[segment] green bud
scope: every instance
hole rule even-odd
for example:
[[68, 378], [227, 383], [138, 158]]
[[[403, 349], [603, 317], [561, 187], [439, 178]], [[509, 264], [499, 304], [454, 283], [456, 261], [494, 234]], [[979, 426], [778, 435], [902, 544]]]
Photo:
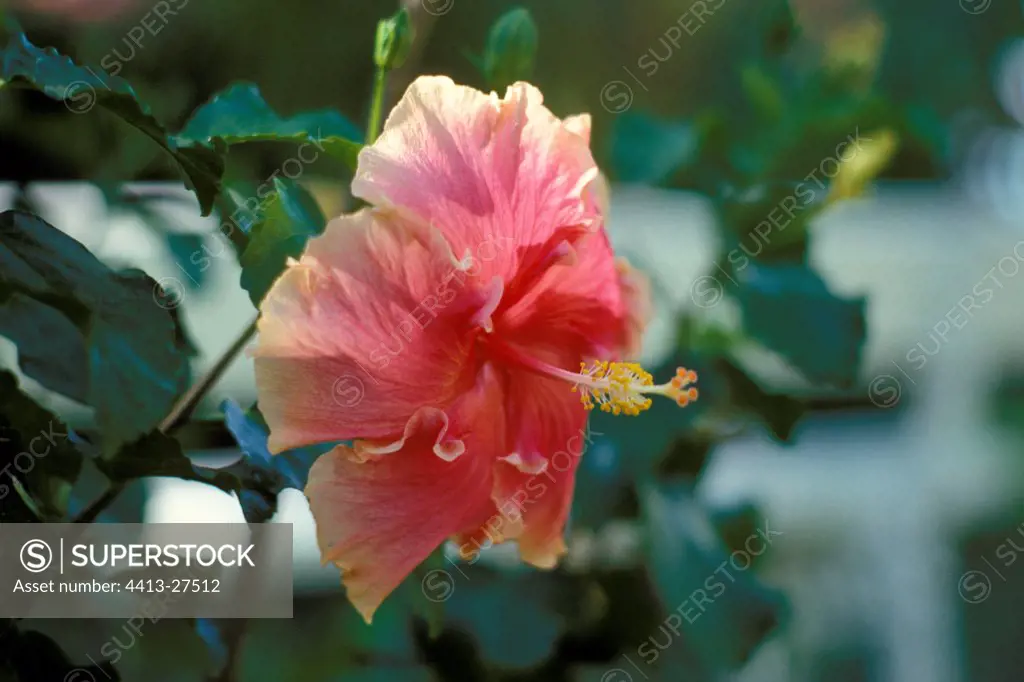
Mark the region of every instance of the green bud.
[[414, 32], [408, 11], [404, 8], [392, 16], [378, 22], [375, 41], [374, 56], [375, 65], [380, 69], [389, 70], [400, 67], [408, 56], [413, 40]]
[[516, 8], [508, 12], [498, 19], [492, 27], [489, 34], [483, 61], [484, 73], [488, 87], [499, 92], [516, 81], [528, 80], [532, 77], [538, 45], [538, 30], [528, 10], [524, 8]]

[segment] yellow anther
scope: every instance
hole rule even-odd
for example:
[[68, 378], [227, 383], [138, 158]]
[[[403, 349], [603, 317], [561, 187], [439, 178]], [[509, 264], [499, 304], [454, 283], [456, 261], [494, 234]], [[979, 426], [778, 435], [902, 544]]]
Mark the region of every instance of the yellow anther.
[[671, 381], [665, 384], [654, 385], [652, 376], [636, 363], [625, 363], [602, 361], [596, 361], [589, 364], [581, 363], [581, 381], [572, 390], [580, 389], [581, 402], [588, 411], [597, 406], [602, 411], [617, 415], [624, 414], [634, 416], [650, 408], [652, 400], [646, 396], [653, 394], [662, 395], [673, 400], [682, 407], [697, 399], [697, 390], [689, 386], [698, 379], [695, 372], [680, 367]]

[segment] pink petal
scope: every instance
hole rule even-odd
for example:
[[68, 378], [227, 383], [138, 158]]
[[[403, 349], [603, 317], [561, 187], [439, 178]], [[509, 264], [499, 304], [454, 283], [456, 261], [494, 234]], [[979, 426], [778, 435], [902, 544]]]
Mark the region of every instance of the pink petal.
[[387, 437], [401, 432], [412, 414], [423, 405], [443, 408], [472, 384], [474, 363], [471, 336], [474, 316], [493, 293], [453, 263], [446, 245], [420, 230], [410, 228], [392, 214], [365, 210], [330, 222], [322, 236], [311, 240], [300, 262], [292, 264], [274, 285], [261, 306], [258, 347], [253, 351], [260, 406], [271, 430], [270, 445], [272, 452], [318, 442]]
[[524, 82], [511, 85], [503, 99], [455, 84], [447, 77], [431, 76], [414, 80], [389, 117], [378, 141], [360, 153], [358, 169], [352, 187], [354, 194], [378, 206], [393, 206], [427, 224], [437, 227], [451, 243], [458, 258], [468, 252], [483, 269], [485, 278], [495, 275], [508, 279], [518, 266], [517, 250], [546, 242], [559, 227], [590, 224], [598, 218], [582, 199], [586, 188], [598, 175], [585, 137], [581, 135], [583, 118], [568, 128], [544, 106], [541, 92]]
[[508, 430], [514, 457], [501, 458], [495, 465], [494, 501], [503, 518], [513, 522], [505, 526], [505, 537], [516, 537], [522, 559], [540, 568], [553, 568], [565, 550], [563, 536], [571, 505], [576, 468], [585, 449], [587, 415], [577, 394], [564, 382], [519, 371], [511, 371], [506, 382]]
[[544, 347], [574, 361], [555, 363], [571, 371], [578, 371], [580, 358], [621, 359], [635, 342], [636, 329], [629, 306], [638, 302], [626, 298], [615, 259], [603, 230], [578, 239], [572, 246], [573, 257], [553, 265], [538, 276], [525, 293], [516, 298], [508, 296], [515, 303], [500, 311], [500, 324], [497, 329], [503, 338], [524, 348], [529, 355], [537, 356]]
[[[315, 521], [323, 562], [334, 562], [342, 570], [348, 598], [368, 622], [384, 598], [448, 537], [477, 528], [492, 512], [491, 492], [494, 455], [506, 438], [500, 385], [490, 365], [485, 365], [475, 386], [446, 412], [426, 407], [413, 416], [396, 449], [382, 443], [339, 446], [315, 461], [306, 491]], [[446, 455], [460, 451], [453, 459]]]

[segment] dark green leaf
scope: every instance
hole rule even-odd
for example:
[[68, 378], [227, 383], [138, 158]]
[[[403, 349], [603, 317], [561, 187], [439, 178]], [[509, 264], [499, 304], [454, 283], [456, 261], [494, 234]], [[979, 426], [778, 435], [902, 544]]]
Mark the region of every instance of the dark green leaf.
[[202, 259], [197, 262], [196, 256], [203, 253], [204, 235], [198, 234], [172, 233], [166, 233], [165, 240], [177, 266], [185, 274], [184, 283], [189, 289], [197, 289], [201, 287], [204, 281], [208, 266], [204, 267]]
[[[88, 382], [87, 403], [94, 407], [103, 436], [104, 448], [109, 454], [153, 429], [170, 409], [177, 396], [186, 388], [190, 376], [189, 357], [191, 349], [174, 313], [162, 307], [158, 284], [139, 270], [112, 272], [75, 240], [33, 215], [9, 210], [0, 215], [0, 298], [18, 292], [57, 309], [79, 328], [88, 354]], [[78, 348], [72, 339], [55, 350]]]
[[866, 331], [864, 298], [844, 299], [831, 293], [822, 279], [809, 268], [798, 266], [765, 266], [752, 264], [736, 273], [740, 283], [738, 298], [747, 332], [780, 355], [812, 381], [821, 381], [848, 387], [856, 380]]
[[209, 214], [219, 190], [224, 168], [224, 147], [172, 137], [138, 98], [132, 87], [123, 78], [107, 75], [101, 76], [93, 69], [75, 64], [69, 57], [62, 55], [52, 48], [42, 49], [32, 44], [24, 34], [17, 33], [0, 53], [0, 80], [29, 86], [58, 101], [63, 101], [69, 110], [76, 113], [83, 113], [98, 105], [116, 115], [137, 128], [170, 153], [185, 174], [187, 185], [196, 192], [204, 216]]
[[798, 184], [786, 183], [759, 183], [743, 188], [725, 187], [718, 200], [720, 213], [725, 229], [725, 253], [719, 261], [726, 268], [743, 269], [748, 262], [775, 263], [800, 263], [805, 261], [809, 234], [809, 223], [825, 207], [826, 191], [811, 183]]
[[702, 668], [719, 672], [708, 679], [717, 679], [721, 673], [734, 672], [746, 662], [758, 646], [781, 619], [783, 601], [779, 593], [762, 585], [750, 570], [755, 558], [770, 550], [778, 532], [766, 525], [750, 535], [749, 549], [742, 550], [742, 556], [730, 555], [705, 511], [694, 499], [690, 485], [649, 485], [641, 489], [642, 506], [648, 529], [648, 557], [652, 580], [669, 616], [659, 636], [681, 633], [686, 646], [649, 647], [639, 653], [649, 664], [663, 658], [658, 667], [674, 672], [673, 660], [676, 653], [696, 654]]
[[112, 482], [126, 482], [145, 477], [173, 477], [211, 484], [227, 492], [236, 492], [241, 488], [241, 481], [228, 471], [195, 465], [184, 453], [178, 441], [158, 431], [152, 431], [138, 440], [124, 446], [113, 457], [95, 460], [97, 466]]
[[802, 402], [789, 396], [767, 392], [735, 362], [727, 358], [720, 358], [716, 364], [716, 370], [724, 376], [729, 388], [729, 395], [733, 404], [754, 414], [762, 419], [776, 439], [786, 442], [790, 441], [794, 427], [806, 410]]
[[791, 6], [789, 0], [774, 0], [767, 3], [766, 14], [767, 18], [765, 30], [764, 44], [766, 53], [770, 56], [778, 56], [787, 52], [800, 36], [801, 30]]
[[697, 479], [702, 472], [709, 459], [710, 454], [715, 443], [712, 434], [696, 430], [692, 430], [679, 436], [673, 442], [659, 463], [658, 472], [659, 476], [664, 477], [683, 478], [693, 480]]
[[702, 133], [697, 124], [685, 121], [677, 122], [660, 120], [646, 115], [626, 112], [615, 118], [611, 149], [611, 163], [616, 177], [620, 182], [651, 184], [659, 184], [665, 182], [679, 170], [695, 162], [699, 155]]
[[274, 281], [282, 272], [289, 257], [299, 258], [308, 239], [322, 233], [326, 224], [326, 220], [316, 202], [308, 192], [292, 180], [274, 177], [275, 192], [271, 197], [257, 222], [251, 227], [249, 243], [239, 258], [242, 268], [241, 285], [249, 293], [254, 306], [258, 306]]
[[120, 677], [113, 665], [108, 660], [97, 664], [74, 664], [57, 643], [48, 636], [39, 632], [29, 630], [15, 633], [9, 644], [9, 648], [0, 659], [7, 658], [15, 671], [19, 682], [42, 682], [46, 680], [82, 681], [87, 680], [104, 680], [108, 682], [119, 682]]
[[15, 293], [5, 302], [0, 302], [0, 334], [13, 342], [18, 347], [18, 364], [23, 373], [49, 389], [82, 403], [88, 401], [88, 356], [83, 334], [59, 311], [24, 295]]
[[556, 574], [531, 572], [514, 575], [498, 574], [476, 565], [456, 567], [449, 564], [444, 573], [434, 573], [434, 579], [450, 585], [451, 591], [445, 604], [448, 624], [473, 634], [484, 660], [503, 668], [520, 670], [538, 665], [552, 654], [563, 631], [564, 621], [554, 607], [559, 588], [558, 578]]
[[16, 478], [47, 519], [60, 520], [66, 512], [68, 495], [81, 469], [82, 455], [69, 439], [69, 429], [57, 416], [45, 409], [19, 390], [17, 378], [9, 372], [0, 371], [0, 499], [13, 494], [10, 478]]
[[744, 544], [748, 538], [757, 534], [758, 530], [764, 528], [765, 519], [752, 504], [742, 503], [723, 507], [717, 507], [709, 510], [709, 517], [717, 532], [730, 552], [744, 550]]
[[242, 82], [234, 84], [216, 95], [196, 111], [179, 135], [179, 139], [211, 142], [218, 140], [228, 145], [259, 141], [274, 141], [308, 143], [343, 162], [351, 169], [356, 169], [356, 160], [361, 147], [361, 132], [339, 112], [324, 109], [301, 114], [288, 118], [281, 118], [266, 102], [256, 85]]

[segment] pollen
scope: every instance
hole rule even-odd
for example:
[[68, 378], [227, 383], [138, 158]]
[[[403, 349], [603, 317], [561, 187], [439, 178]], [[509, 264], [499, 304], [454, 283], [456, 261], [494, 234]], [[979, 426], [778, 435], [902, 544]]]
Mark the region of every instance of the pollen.
[[691, 385], [697, 381], [697, 373], [680, 367], [668, 383], [655, 385], [652, 376], [637, 363], [624, 363], [604, 361], [596, 361], [589, 364], [581, 363], [580, 380], [572, 390], [580, 392], [581, 402], [588, 411], [597, 407], [602, 411], [617, 415], [624, 414], [634, 416], [650, 408], [652, 402], [651, 395], [660, 395], [674, 400], [681, 408], [698, 399], [698, 391]]

